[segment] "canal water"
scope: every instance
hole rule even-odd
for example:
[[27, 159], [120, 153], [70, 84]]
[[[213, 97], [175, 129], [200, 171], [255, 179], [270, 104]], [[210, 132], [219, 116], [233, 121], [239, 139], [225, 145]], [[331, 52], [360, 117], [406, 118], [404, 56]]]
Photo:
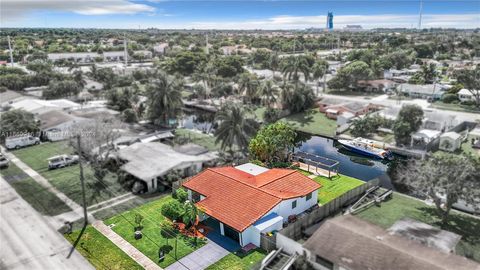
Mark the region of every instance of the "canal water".
[[[387, 176], [388, 161], [384, 161], [370, 158], [355, 154], [346, 150], [340, 145], [335, 140], [319, 136], [315, 136], [304, 133], [298, 133], [296, 150], [307, 152], [338, 161], [339, 161], [339, 173], [366, 181], [379, 178], [382, 187], [389, 188], [394, 188], [388, 175]], [[183, 113], [178, 122], [178, 127], [182, 128], [199, 130], [205, 133], [213, 133], [215, 128], [213, 113], [194, 109], [186, 109]]]
[[339, 162], [339, 173], [349, 176], [357, 178], [364, 181], [368, 181], [379, 177], [381, 186], [387, 188], [394, 188], [387, 173], [388, 165], [388, 161], [374, 159], [355, 154], [345, 149], [339, 144], [335, 140], [319, 136], [313, 136], [303, 133], [299, 133], [297, 140], [297, 146], [295, 150], [297, 150], [314, 154], [327, 158], [335, 160]]

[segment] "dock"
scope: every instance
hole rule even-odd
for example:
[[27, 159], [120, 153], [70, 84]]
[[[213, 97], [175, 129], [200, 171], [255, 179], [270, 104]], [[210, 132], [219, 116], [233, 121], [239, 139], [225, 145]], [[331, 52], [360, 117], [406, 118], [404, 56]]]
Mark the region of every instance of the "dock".
[[338, 161], [321, 156], [315, 154], [299, 151], [292, 154], [293, 164], [297, 166], [301, 169], [316, 175], [324, 176], [330, 178], [334, 176], [338, 175], [338, 171], [339, 163]]
[[336, 172], [332, 172], [328, 170], [311, 165], [301, 162], [294, 162], [293, 165], [298, 167], [299, 168], [304, 171], [306, 171], [318, 176], [322, 176], [330, 178], [331, 177], [337, 175], [337, 173]]

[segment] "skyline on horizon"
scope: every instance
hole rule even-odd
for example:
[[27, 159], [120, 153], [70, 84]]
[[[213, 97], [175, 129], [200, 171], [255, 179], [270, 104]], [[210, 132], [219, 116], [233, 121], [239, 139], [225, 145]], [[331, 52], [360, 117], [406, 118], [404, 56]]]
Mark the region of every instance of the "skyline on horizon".
[[[334, 29], [341, 29], [347, 25], [361, 25], [364, 29], [381, 28], [417, 28], [421, 1], [408, 0], [396, 1], [392, 0], [340, 1], [178, 1], [152, 0], [109, 0], [105, 1], [87, 0], [45, 0], [41, 1], [23, 0], [3, 0], [1, 6], [1, 27], [24, 27], [102, 28], [135, 29], [155, 28], [164, 29], [218, 29], [247, 30], [259, 29], [270, 30], [317, 28], [325, 28], [327, 12], [331, 11], [334, 15]], [[427, 1], [423, 0], [422, 28], [480, 28], [480, 2], [469, 0]]]

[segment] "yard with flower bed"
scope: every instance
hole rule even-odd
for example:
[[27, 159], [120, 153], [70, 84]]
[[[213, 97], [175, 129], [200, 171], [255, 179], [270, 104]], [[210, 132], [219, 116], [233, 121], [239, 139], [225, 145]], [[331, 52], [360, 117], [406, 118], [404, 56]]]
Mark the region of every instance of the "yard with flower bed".
[[[179, 259], [189, 254], [204, 245], [205, 241], [201, 240], [195, 241], [195, 238], [185, 236], [179, 233], [173, 233], [168, 236], [161, 233], [161, 223], [167, 219], [161, 212], [162, 206], [174, 200], [170, 195], [159, 199], [122, 213], [112, 217], [103, 222], [107, 225], [111, 225], [114, 231], [144, 254], [163, 268], [164, 268], [175, 262], [175, 243], [176, 241], [176, 259]], [[134, 234], [136, 225], [135, 218], [138, 214], [144, 217], [142, 224], [143, 229], [141, 230], [143, 235], [142, 239], [136, 240]], [[161, 262], [159, 259], [159, 248], [165, 245], [169, 245], [172, 249]], [[175, 234], [178, 240], [175, 241]]]

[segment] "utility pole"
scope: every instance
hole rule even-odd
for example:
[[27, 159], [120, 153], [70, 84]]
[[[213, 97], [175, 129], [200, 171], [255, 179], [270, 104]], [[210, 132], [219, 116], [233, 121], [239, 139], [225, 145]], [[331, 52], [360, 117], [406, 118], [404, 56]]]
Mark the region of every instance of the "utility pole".
[[87, 209], [86, 198], [85, 189], [84, 176], [82, 160], [81, 153], [81, 136], [79, 135], [77, 135], [77, 145], [78, 149], [77, 149], [79, 156], [79, 160], [80, 178], [82, 194], [83, 209], [84, 215], [84, 226], [87, 226], [88, 222]]
[[12, 68], [14, 65], [13, 56], [13, 52], [12, 50], [10, 37], [9, 35], [7, 36], [9, 49], [10, 61]]
[[418, 30], [421, 30], [422, 25], [422, 21], [423, 5], [423, 0], [420, 0], [420, 6], [419, 17], [418, 26]]
[[209, 53], [209, 48], [208, 44], [209, 46], [208, 41], [208, 34], [204, 35], [206, 36], [206, 52], [207, 56]]
[[125, 68], [126, 70], [128, 63], [128, 59], [127, 44], [126, 35], [124, 32], [124, 54]]

